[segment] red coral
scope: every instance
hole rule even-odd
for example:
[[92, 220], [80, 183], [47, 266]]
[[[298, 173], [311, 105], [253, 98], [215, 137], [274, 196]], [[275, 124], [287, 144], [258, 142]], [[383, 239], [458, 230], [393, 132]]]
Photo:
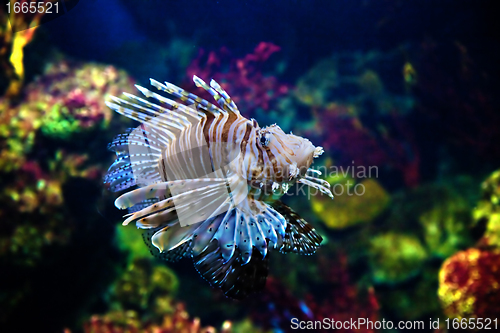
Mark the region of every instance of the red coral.
[[[268, 60], [271, 55], [279, 51], [281, 48], [271, 43], [261, 42], [255, 49], [253, 53], [248, 54], [244, 57], [239, 59], [232, 59], [231, 54], [227, 48], [221, 48], [218, 52], [212, 51], [207, 54], [203, 49], [199, 51], [198, 57], [194, 59], [187, 69], [189, 79], [194, 75], [198, 76], [205, 80], [214, 79], [223, 87], [234, 100], [238, 107], [247, 115], [251, 116], [259, 108], [267, 110], [273, 107], [277, 98], [287, 94], [289, 90], [289, 86], [279, 82], [276, 77], [264, 75], [262, 71], [263, 64]], [[212, 99], [204, 90], [199, 89], [198, 94], [208, 100]], [[182, 86], [191, 89], [192, 85], [192, 81], [188, 81]]]
[[500, 312], [500, 251], [496, 250], [484, 250], [474, 248], [459, 252], [445, 261], [441, 269], [439, 277], [439, 296], [446, 314], [451, 317], [462, 317], [493, 318], [497, 317]]

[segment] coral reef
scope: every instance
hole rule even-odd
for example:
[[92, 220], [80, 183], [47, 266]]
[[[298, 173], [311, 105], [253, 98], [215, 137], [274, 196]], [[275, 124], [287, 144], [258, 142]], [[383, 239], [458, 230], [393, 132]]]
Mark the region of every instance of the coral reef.
[[396, 58], [396, 54], [382, 54], [371, 52], [366, 54], [360, 53], [345, 53], [337, 54], [320, 62], [300, 78], [293, 95], [302, 103], [313, 109], [316, 121], [316, 127], [307, 130], [317, 137], [338, 166], [347, 166], [354, 162], [365, 167], [378, 166], [384, 173], [391, 174], [394, 180], [394, 171], [401, 175], [403, 185], [416, 186], [419, 181], [420, 155], [407, 119], [413, 108], [413, 98], [404, 94], [395, 95], [386, 88], [383, 80], [378, 73], [388, 60]]
[[[66, 238], [62, 228], [54, 230], [54, 226], [60, 224], [64, 219], [64, 214], [59, 213], [64, 203], [63, 192], [64, 184], [71, 178], [84, 178], [99, 184], [102, 174], [102, 167], [97, 164], [89, 165], [89, 154], [77, 152], [82, 143], [70, 141], [75, 139], [75, 134], [102, 129], [109, 125], [111, 111], [106, 108], [102, 99], [107, 93], [116, 93], [118, 89], [131, 86], [131, 82], [123, 73], [110, 66], [85, 65], [81, 66], [62, 61], [47, 68], [46, 74], [28, 86], [24, 92], [24, 99], [20, 104], [12, 103], [7, 99], [1, 99], [0, 104], [3, 110], [0, 114], [0, 176], [4, 183], [4, 191], [0, 194], [1, 200], [4, 204], [0, 212], [14, 214], [11, 218], [12, 235], [37, 235], [43, 239], [26, 243], [35, 244], [48, 243]], [[40, 222], [29, 226], [14, 222], [19, 214], [33, 214], [50, 217], [48, 230], [40, 230], [45, 223]], [[19, 246], [14, 244], [24, 237], [10, 237], [8, 232], [0, 237], [2, 245], [1, 253], [5, 255]], [[64, 140], [70, 142], [52, 150], [46, 147], [47, 140]], [[17, 232], [18, 227], [25, 231], [35, 228], [38, 232]], [[39, 255], [39, 251], [28, 251], [30, 255]], [[24, 216], [23, 221], [31, 220]]]
[[21, 93], [24, 81], [25, 74], [24, 65], [24, 47], [32, 41], [43, 16], [46, 15], [45, 11], [32, 13], [28, 11], [24, 14], [22, 10], [15, 10], [14, 6], [21, 8], [30, 5], [30, 1], [24, 0], [11, 3], [8, 8], [9, 12], [6, 11], [7, 8], [3, 7], [0, 11], [0, 69], [2, 67], [5, 78], [8, 82], [8, 86], [5, 95], [11, 98], [16, 97]]
[[384, 222], [384, 229], [413, 233], [419, 237], [431, 257], [442, 260], [454, 253], [473, 245], [474, 241], [471, 237], [471, 229], [472, 225], [471, 212], [477, 193], [474, 185], [475, 181], [468, 177], [459, 177], [440, 184], [425, 184], [411, 190], [402, 191], [392, 195], [392, 201], [389, 215]]
[[298, 80], [296, 89], [294, 91], [296, 97], [303, 103], [313, 108], [327, 108], [333, 104], [352, 105], [358, 115], [375, 113], [382, 115], [390, 114], [395, 110], [402, 114], [408, 114], [413, 107], [414, 102], [411, 96], [403, 93], [396, 95], [387, 88], [379, 74], [381, 72], [399, 71], [399, 67], [388, 67], [387, 63], [397, 63], [401, 61], [400, 52], [396, 50], [385, 54], [373, 51], [369, 52], [351, 52], [337, 53], [317, 63]]
[[137, 318], [135, 313], [124, 312], [114, 313], [104, 316], [92, 316], [90, 320], [84, 323], [84, 333], [133, 333], [137, 332], [152, 333], [217, 333], [215, 332], [227, 333], [231, 332], [231, 322], [225, 322], [219, 332], [213, 327], [208, 326], [202, 327], [199, 318], [191, 319], [181, 302], [175, 306], [175, 311], [169, 315], [164, 315], [161, 324], [145, 323]]
[[[316, 289], [321, 293], [313, 293], [310, 289], [301, 299], [292, 294], [290, 287], [285, 285], [279, 280], [275, 278], [268, 278], [265, 291], [259, 297], [252, 314], [252, 319], [266, 330], [271, 329], [275, 331], [294, 332], [290, 324], [292, 318], [296, 318], [300, 321], [320, 321], [326, 318], [338, 321], [348, 321], [352, 318], [366, 318], [372, 321], [377, 320], [379, 307], [373, 288], [368, 288], [364, 292], [352, 282], [347, 267], [347, 255], [337, 252], [331, 257], [319, 256], [315, 262], [317, 266], [318, 284]], [[368, 327], [359, 327], [359, 332], [374, 332], [375, 330]], [[341, 332], [348, 332], [351, 330], [340, 329]]]
[[473, 248], [457, 253], [445, 261], [439, 274], [439, 287], [438, 294], [446, 315], [452, 318], [472, 317], [477, 318], [496, 318], [500, 312], [500, 290], [499, 286], [500, 280], [500, 250], [485, 250]]
[[332, 203], [324, 197], [319, 195], [311, 197], [311, 207], [314, 212], [329, 228], [340, 229], [352, 226], [361, 223], [370, 222], [386, 209], [390, 201], [389, 195], [379, 183], [373, 179], [365, 179], [357, 183], [352, 178], [346, 177], [340, 181], [334, 176], [326, 179], [331, 185], [335, 198]]
[[423, 235], [426, 246], [432, 256], [443, 259], [448, 257], [459, 249], [466, 247], [471, 240], [469, 236], [471, 223], [470, 213], [472, 209], [466, 199], [462, 197], [449, 192], [445, 192], [440, 201], [436, 202], [432, 208], [421, 212], [419, 218], [419, 222], [423, 229]]
[[[218, 332], [213, 326], [202, 327], [201, 323], [199, 318], [190, 318], [184, 304], [175, 300], [175, 295], [179, 282], [176, 275], [167, 267], [155, 261], [149, 256], [141, 258], [133, 255], [127, 269], [113, 285], [108, 296], [110, 310], [104, 314], [95, 314], [83, 323], [84, 332], [89, 333], [112, 332], [155, 332], [159, 333], [164, 332]], [[232, 324], [228, 321], [224, 321], [220, 332], [231, 332]]]
[[481, 226], [486, 230], [475, 247], [454, 254], [443, 263], [439, 275], [439, 287], [438, 294], [444, 311], [449, 317], [482, 318], [495, 318], [500, 312], [499, 304], [500, 296], [500, 280], [499, 219], [499, 191], [500, 171], [494, 171], [481, 185], [482, 194], [472, 214], [476, 227]]
[[359, 165], [363, 165], [368, 168], [375, 166], [379, 168], [381, 173], [394, 175], [391, 180], [395, 180], [394, 173], [400, 174], [404, 185], [414, 187], [419, 183], [419, 174], [420, 160], [418, 151], [413, 142], [410, 131], [402, 118], [395, 114], [385, 117], [384, 122], [373, 128], [373, 123], [364, 121], [359, 116], [353, 115], [350, 107], [335, 104], [318, 112], [318, 122], [323, 130], [318, 129], [317, 133], [320, 133], [322, 145], [333, 157], [338, 166], [347, 166], [354, 162]]
[[[498, 276], [500, 224], [498, 187], [500, 172], [495, 173], [483, 183], [483, 195], [472, 214], [476, 225], [484, 224], [486, 231], [476, 248], [465, 249], [473, 245], [470, 199], [461, 190], [472, 182], [456, 187], [444, 182], [421, 186], [421, 147], [416, 144], [413, 128], [409, 126], [415, 100], [404, 92], [389, 85], [384, 66], [394, 59], [401, 76], [401, 85], [425, 98], [421, 113], [448, 99], [465, 100], [459, 111], [464, 119], [455, 121], [445, 112], [438, 117], [445, 130], [466, 135], [470, 132], [461, 121], [477, 124], [470, 110], [478, 106], [485, 108], [492, 125], [479, 121], [489, 134], [497, 120], [486, 104], [496, 105], [496, 100], [478, 90], [459, 96], [466, 88], [455, 87], [445, 95], [436, 94], [443, 81], [430, 86], [428, 70], [419, 63], [401, 59], [393, 53], [340, 53], [321, 62], [298, 80], [295, 88], [278, 80], [279, 66], [267, 71], [272, 55], [280, 50], [275, 44], [261, 42], [249, 55], [233, 58], [227, 49], [209, 52], [201, 51], [188, 67], [188, 77], [195, 74], [205, 79], [213, 78], [224, 86], [245, 114], [271, 122], [278, 115], [295, 123], [298, 132], [309, 132], [315, 141], [320, 141], [337, 166], [376, 166], [381, 168], [377, 178], [328, 176], [334, 190], [345, 189], [331, 202], [318, 195], [311, 198], [312, 220], [322, 220], [325, 245], [317, 256], [300, 268], [292, 257], [271, 275], [265, 292], [257, 296], [250, 317], [233, 309], [220, 331], [277, 330], [290, 331], [290, 319], [308, 320], [364, 318], [375, 320], [381, 316], [405, 319], [416, 319], [439, 314], [439, 299], [447, 316], [494, 316], [499, 310]], [[0, 227], [0, 262], [14, 273], [0, 281], [15, 288], [1, 296], [2, 306], [9, 310], [0, 315], [3, 323], [13, 314], [39, 307], [40, 302], [30, 308], [29, 301], [54, 293], [56, 299], [65, 300], [61, 293], [72, 289], [65, 286], [59, 294], [52, 285], [47, 293], [37, 294], [41, 284], [20, 277], [42, 271], [50, 257], [52, 272], [40, 280], [47, 283], [65, 260], [74, 261], [71, 272], [79, 272], [83, 267], [96, 277], [95, 285], [85, 290], [90, 296], [77, 305], [73, 304], [61, 316], [72, 329], [76, 321], [71, 312], [84, 311], [84, 332], [192, 332], [215, 331], [215, 327], [202, 327], [200, 319], [190, 318], [185, 306], [177, 298], [177, 289], [184, 281], [169, 268], [158, 264], [147, 254], [140, 238], [132, 238], [132, 228], [119, 228], [116, 245], [129, 252], [129, 263], [110, 289], [109, 284], [120, 269], [115, 267], [124, 261], [115, 247], [110, 245], [116, 227], [109, 222], [104, 233], [98, 225], [101, 204], [94, 199], [84, 204], [78, 200], [97, 196], [106, 155], [93, 148], [110, 136], [111, 112], [103, 105], [106, 95], [132, 90], [131, 82], [124, 73], [110, 66], [82, 65], [60, 60], [48, 66], [43, 76], [23, 89], [23, 47], [32, 39], [35, 28], [15, 37], [2, 30], [1, 37], [7, 41], [0, 54], [9, 81], [8, 96], [0, 100], [0, 177], [5, 189], [0, 195], [0, 214], [7, 222]], [[484, 143], [479, 134], [468, 142], [483, 154], [497, 151]], [[104, 257], [98, 264], [89, 264], [85, 256], [73, 258], [78, 249], [95, 259], [107, 251], [116, 257]], [[92, 237], [103, 237], [105, 246], [94, 250]], [[314, 110], [311, 119], [303, 119], [300, 112], [305, 108]], [[363, 186], [363, 195], [349, 195], [356, 185]], [[112, 267], [108, 277], [101, 277], [99, 267]], [[180, 47], [189, 59], [189, 40]], [[72, 248], [72, 242], [83, 235], [80, 246]], [[97, 207], [96, 212], [83, 212], [83, 207]], [[448, 256], [440, 271], [438, 281], [437, 266]], [[91, 297], [101, 298], [97, 307], [88, 307], [96, 300]], [[70, 255], [63, 260], [60, 254], [68, 249]], [[202, 316], [211, 310], [192, 312]], [[200, 295], [182, 295], [186, 300]], [[456, 142], [466, 142], [457, 134]], [[439, 282], [439, 298], [435, 293]]]
[[441, 316], [441, 307], [437, 295], [439, 266], [447, 257], [474, 244], [471, 229], [472, 225], [471, 212], [477, 192], [474, 186], [475, 180], [468, 177], [453, 177], [438, 184], [427, 184], [397, 192], [392, 194], [390, 206], [384, 215], [373, 224], [368, 225], [353, 237], [357, 243], [367, 243], [366, 254], [371, 274], [371, 280], [375, 285], [382, 313], [397, 320], [415, 320], [433, 316]]
[[[214, 79], [225, 89], [234, 100], [239, 109], [244, 110], [246, 117], [255, 117], [256, 112], [260, 109], [268, 111], [277, 107], [277, 101], [282, 97], [287, 94], [289, 90], [289, 86], [278, 81], [278, 79], [274, 76], [263, 74], [263, 66], [268, 60], [271, 55], [279, 51], [280, 47], [270, 43], [262, 42], [258, 44], [253, 53], [248, 54], [242, 58], [233, 59], [230, 55], [230, 51], [225, 48], [221, 48], [219, 52], [212, 51], [207, 54], [204, 50], [200, 50], [198, 57], [193, 60], [187, 69], [187, 76], [189, 79], [185, 85], [191, 87], [191, 76], [196, 75], [204, 79]], [[206, 97], [207, 101], [212, 99], [206, 92], [200, 89], [198, 95]]]
[[[75, 314], [96, 298], [118, 270], [121, 259], [119, 252], [110, 241], [102, 241], [113, 236], [113, 229], [103, 214], [109, 214], [108, 205], [99, 200], [110, 200], [99, 196], [102, 191], [102, 177], [108, 156], [99, 137], [106, 139], [112, 135], [105, 132], [110, 123], [111, 111], [105, 107], [103, 99], [107, 94], [132, 89], [132, 82], [125, 73], [110, 66], [72, 63], [61, 59], [46, 68], [46, 72], [23, 90], [20, 100], [16, 101], [5, 97], [0, 99], [0, 180], [4, 188], [0, 195], [0, 215], [3, 219], [0, 229], [0, 263], [8, 274], [1, 274], [0, 283], [13, 286], [1, 296], [2, 308], [9, 309], [0, 315], [1, 325], [8, 328], [19, 313], [38, 307], [45, 311], [36, 310], [32, 322], [25, 322], [21, 325], [45, 325], [49, 328], [58, 329], [47, 322], [46, 311], [60, 314], [61, 320], [58, 325], [74, 320]], [[72, 290], [72, 283], [79, 284], [89, 274], [94, 274], [93, 278], [77, 291]], [[49, 296], [55, 301], [48, 305], [40, 306]], [[57, 274], [63, 266], [64, 274]], [[76, 274], [72, 279], [68, 278], [68, 274]]]
[[486, 230], [481, 241], [482, 244], [488, 246], [500, 247], [500, 174], [500, 170], [497, 170], [490, 175], [481, 185], [482, 195], [473, 212], [473, 217], [477, 226], [483, 224], [486, 226]]
[[173, 272], [165, 266], [153, 263], [149, 258], [136, 258], [131, 262], [126, 270], [119, 280], [114, 283], [110, 299], [113, 310], [125, 313], [135, 312], [142, 321], [156, 321], [165, 314], [172, 313], [174, 309], [172, 296], [173, 298], [179, 282]]
[[[191, 7], [179, 1], [145, 3], [129, 0], [95, 3], [79, 1], [78, 10], [38, 29], [39, 25], [57, 16], [7, 11], [4, 3], [0, 9], [0, 273], [0, 330], [7, 332], [108, 332], [292, 332], [291, 318], [306, 321], [366, 319], [421, 320], [451, 318], [497, 318], [500, 313], [500, 172], [500, 137], [499, 61], [494, 51], [498, 49], [495, 12], [468, 3], [409, 5], [404, 1], [347, 1], [316, 7], [298, 0], [287, 6], [275, 1], [269, 6], [215, 4], [209, 1]], [[325, 179], [332, 185], [334, 201], [319, 195], [284, 198], [323, 238], [323, 244], [313, 256], [274, 256], [265, 291], [238, 303], [204, 286], [188, 261], [164, 264], [149, 254], [137, 229], [119, 225], [122, 213], [112, 205], [116, 195], [105, 190], [101, 178], [113, 156], [105, 149], [112, 136], [136, 125], [121, 117], [115, 119], [104, 103], [107, 96], [136, 91], [130, 76], [143, 83], [150, 77], [177, 83], [192, 92], [191, 76], [217, 80], [233, 99], [245, 116], [255, 118], [263, 125], [275, 123], [324, 147], [324, 156], [315, 163], [328, 169]], [[78, 0], [52, 1], [69, 12]], [[358, 174], [358, 166], [376, 168], [376, 175]], [[424, 25], [412, 23], [419, 17], [429, 18]], [[70, 61], [60, 51], [83, 62]], [[86, 61], [108, 61], [109, 66]], [[202, 89], [198, 94], [213, 101]], [[376, 330], [363, 328], [355, 331], [372, 332]], [[128, 74], [113, 66], [126, 67]]]
[[424, 247], [420, 242], [417, 237], [401, 234], [392, 233], [378, 235], [372, 238], [370, 251], [371, 261], [370, 261], [373, 273], [373, 278], [375, 282], [394, 283], [404, 281], [410, 277], [415, 276], [421, 269], [427, 256], [427, 253]]
[[27, 87], [24, 92], [24, 100], [19, 103], [13, 103], [6, 99], [0, 99], [0, 106], [3, 110], [0, 121], [0, 134], [2, 138], [2, 170], [7, 172], [19, 169], [25, 163], [25, 156], [35, 148], [36, 136], [42, 134], [50, 138], [68, 140], [72, 134], [108, 127], [112, 112], [104, 105], [104, 98], [109, 94], [116, 94], [123, 89], [131, 89], [132, 83], [125, 74], [110, 66], [101, 66], [90, 64], [82, 66], [65, 61], [61, 61], [48, 66], [45, 74]]

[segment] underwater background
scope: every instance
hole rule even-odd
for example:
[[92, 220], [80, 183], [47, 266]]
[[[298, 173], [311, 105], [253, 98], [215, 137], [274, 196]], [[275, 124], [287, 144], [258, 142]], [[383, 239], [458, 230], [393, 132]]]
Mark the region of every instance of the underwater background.
[[[304, 322], [330, 318], [341, 321], [359, 318], [394, 322], [393, 330], [373, 327], [339, 328], [341, 332], [398, 332], [397, 322], [411, 323], [424, 322], [423, 332], [446, 332], [454, 330], [451, 319], [500, 317], [500, 173], [499, 14], [492, 1], [314, 0], [239, 1], [219, 0], [89, 0], [59, 2], [63, 15], [10, 13], [4, 1], [0, 13], [0, 332], [290, 332], [292, 317]], [[122, 91], [135, 93], [134, 83], [147, 86], [149, 78], [171, 82], [195, 93], [192, 75], [221, 83], [247, 118], [255, 118], [263, 125], [277, 123], [287, 132], [302, 135], [326, 150], [314, 167], [324, 167], [335, 198], [292, 190], [284, 199], [324, 237], [322, 247], [312, 256], [273, 255], [265, 290], [242, 301], [231, 300], [207, 285], [194, 269], [189, 258], [170, 264], [152, 256], [135, 226], [121, 226], [123, 212], [114, 207], [115, 196], [103, 185], [103, 175], [115, 157], [106, 149], [113, 136], [137, 124], [114, 113], [103, 103], [109, 95], [119, 96]]]

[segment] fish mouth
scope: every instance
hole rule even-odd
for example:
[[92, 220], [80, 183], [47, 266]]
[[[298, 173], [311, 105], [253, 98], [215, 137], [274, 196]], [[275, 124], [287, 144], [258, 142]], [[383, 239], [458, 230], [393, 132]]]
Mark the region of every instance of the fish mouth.
[[295, 156], [294, 157], [294, 161], [299, 169], [300, 175], [303, 176], [307, 171], [307, 170], [312, 163], [315, 155], [316, 148], [311, 142], [307, 141], [302, 143], [298, 149], [294, 152]]

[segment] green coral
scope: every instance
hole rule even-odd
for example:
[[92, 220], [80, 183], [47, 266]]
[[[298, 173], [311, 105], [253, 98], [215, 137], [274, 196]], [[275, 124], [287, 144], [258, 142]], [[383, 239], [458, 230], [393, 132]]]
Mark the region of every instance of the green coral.
[[376, 282], [383, 283], [395, 283], [403, 281], [410, 277], [414, 276], [419, 272], [428, 256], [426, 250], [417, 237], [393, 232], [389, 232], [384, 234], [378, 235], [371, 239], [370, 244], [370, 262], [372, 269], [373, 278]]
[[465, 247], [470, 243], [469, 236], [469, 227], [471, 223], [470, 214], [470, 207], [466, 200], [459, 196], [451, 195], [440, 202], [438, 202], [429, 210], [423, 212], [419, 217], [419, 221], [423, 228], [424, 238], [426, 246], [431, 254], [440, 258], [446, 258], [454, 253], [458, 250]]
[[0, 238], [0, 256], [7, 253], [16, 257], [17, 261], [27, 266], [33, 266], [41, 260], [41, 251], [44, 246], [46, 241], [37, 228], [30, 225], [20, 225], [15, 228], [10, 239]]
[[[174, 312], [173, 301], [173, 296], [178, 288], [179, 282], [176, 276], [170, 269], [163, 265], [156, 264], [149, 258], [136, 258], [131, 261], [126, 271], [114, 285], [110, 298], [112, 302], [112, 307], [114, 311], [131, 311], [136, 313], [144, 320], [160, 320], [163, 315]], [[146, 318], [151, 315], [153, 318]]]
[[443, 259], [456, 252], [469, 246], [473, 243], [470, 234], [472, 223], [471, 215], [472, 205], [477, 195], [475, 190], [473, 179], [460, 177], [441, 184], [427, 184], [408, 191], [397, 193], [392, 196], [392, 204], [389, 216], [385, 223], [385, 228], [403, 232], [410, 232], [421, 238], [426, 249], [432, 257]]
[[500, 247], [500, 170], [497, 170], [490, 175], [481, 185], [482, 195], [473, 212], [473, 219], [476, 224], [483, 223], [486, 225], [486, 229], [483, 240], [486, 244], [497, 247]]
[[72, 134], [80, 129], [79, 121], [69, 114], [69, 110], [65, 107], [58, 103], [55, 103], [46, 113], [41, 130], [47, 136], [56, 138], [61, 139], [68, 139]]

